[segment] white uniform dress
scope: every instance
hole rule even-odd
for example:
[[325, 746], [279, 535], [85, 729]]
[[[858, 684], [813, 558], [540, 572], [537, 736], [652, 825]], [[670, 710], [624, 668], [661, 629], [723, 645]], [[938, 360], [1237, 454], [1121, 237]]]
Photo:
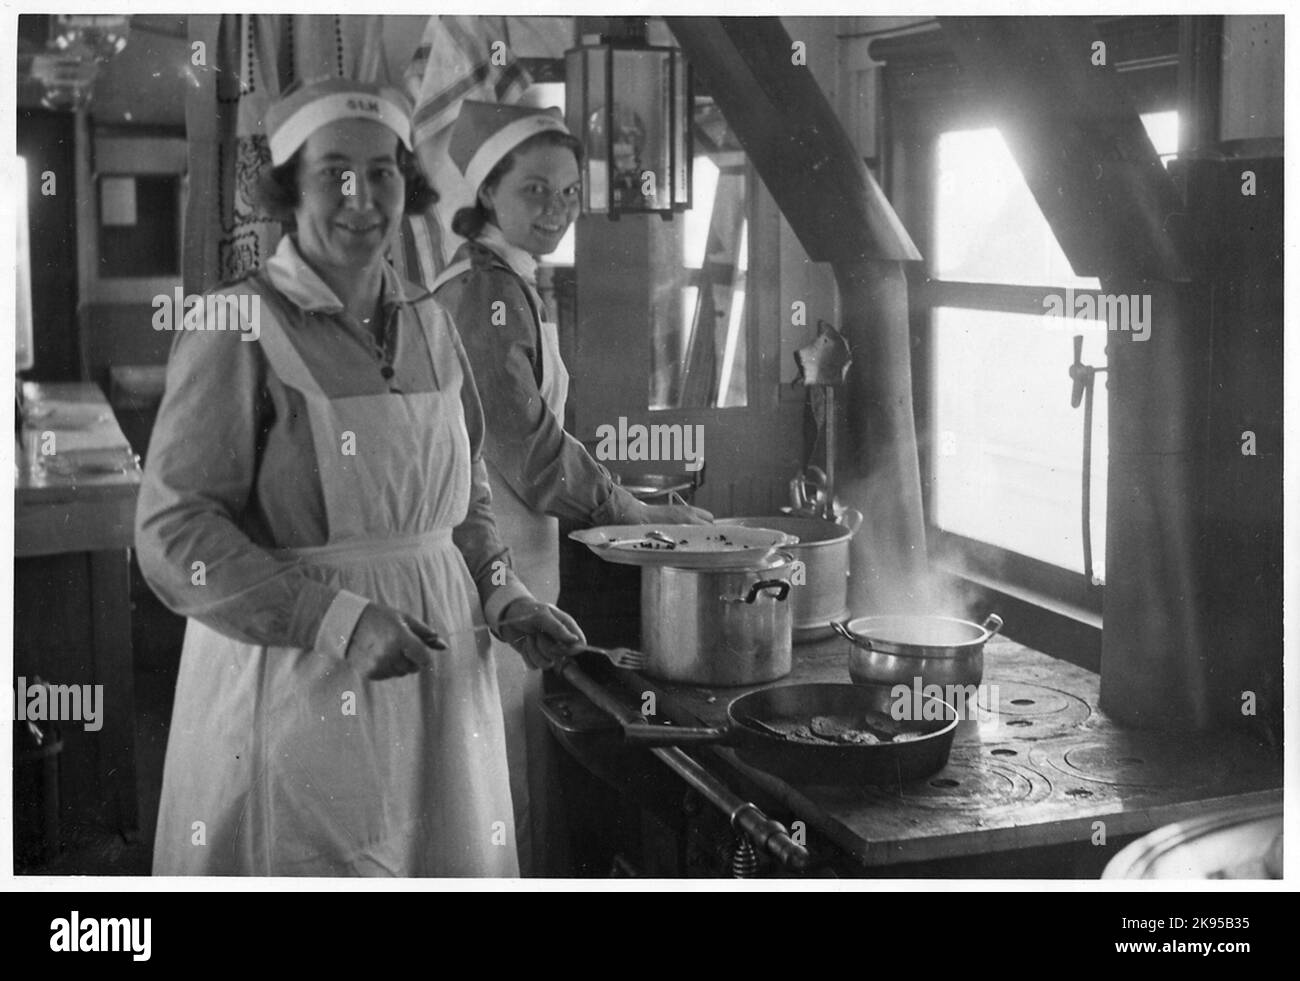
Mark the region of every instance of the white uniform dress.
[[[192, 618], [187, 627], [169, 739], [154, 856], [154, 874], [517, 876], [518, 872], [501, 708], [490, 637], [484, 629], [480, 594], [452, 534], [470, 505], [472, 470], [461, 388], [467, 382], [464, 355], [446, 317], [429, 301], [411, 307], [432, 360], [436, 391], [329, 398], [287, 335], [277, 311], [293, 313], [264, 276], [249, 282], [262, 292], [261, 350], [278, 381], [301, 396], [308, 416], [329, 533], [324, 546], [270, 550], [270, 558], [339, 591], [321, 626], [321, 641], [309, 647], [251, 643]], [[349, 634], [364, 597], [419, 617], [450, 642], [431, 668], [402, 678], [367, 682], [340, 656], [346, 638], [326, 636], [334, 623]], [[142, 565], [161, 579], [167, 520], [174, 498], [161, 485], [141, 497]]]

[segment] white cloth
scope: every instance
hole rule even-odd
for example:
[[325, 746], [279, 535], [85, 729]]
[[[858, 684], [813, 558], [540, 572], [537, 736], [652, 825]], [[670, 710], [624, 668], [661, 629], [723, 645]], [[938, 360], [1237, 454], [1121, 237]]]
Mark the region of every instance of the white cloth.
[[[344, 659], [309, 650], [243, 644], [193, 620], [188, 623], [170, 733], [154, 855], [154, 874], [517, 876], [518, 870], [502, 716], [489, 634], [472, 629], [483, 624], [474, 583], [450, 533], [465, 516], [470, 494], [470, 451], [460, 393], [463, 376], [450, 331], [433, 331], [426, 316], [419, 319], [437, 374], [437, 392], [328, 399], [264, 302], [260, 338], [271, 370], [306, 399], [330, 530], [329, 544], [291, 553], [334, 585], [420, 617], [450, 643], [429, 669], [401, 678], [369, 683]], [[339, 453], [339, 433], [355, 434], [356, 455]]]
[[[496, 664], [503, 713], [521, 874], [538, 875], [546, 868], [542, 848], [557, 849], [562, 845], [554, 839], [557, 827], [554, 812], [556, 769], [551, 739], [541, 707], [542, 672], [530, 669], [520, 656], [503, 645], [498, 645]], [[528, 506], [489, 462], [487, 468], [491, 484], [494, 515], [500, 536], [510, 549], [513, 569], [534, 596], [546, 603], [557, 603], [560, 590], [558, 521]], [[562, 422], [570, 377], [560, 353], [557, 324], [541, 318], [538, 322], [542, 360], [540, 395], [550, 411]], [[497, 226], [488, 223], [478, 240], [493, 249], [524, 280], [535, 310], [542, 314], [544, 306], [535, 288], [536, 258], [507, 242]], [[471, 264], [464, 260], [447, 268], [433, 285], [432, 290], [466, 272]], [[482, 329], [481, 325], [462, 325], [462, 329]]]
[[489, 221], [483, 227], [478, 237], [478, 242], [489, 247], [501, 257], [514, 272], [518, 275], [531, 287], [530, 293], [539, 312], [542, 310], [540, 298], [536, 293], [536, 274], [539, 263], [535, 256], [523, 249], [510, 243], [497, 225]]

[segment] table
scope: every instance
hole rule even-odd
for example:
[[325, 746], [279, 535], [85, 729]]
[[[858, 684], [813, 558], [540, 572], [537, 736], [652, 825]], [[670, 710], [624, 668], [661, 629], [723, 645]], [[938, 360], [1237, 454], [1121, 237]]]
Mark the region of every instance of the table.
[[[135, 761], [135, 720], [129, 558], [141, 471], [100, 389], [90, 383], [27, 383], [23, 384], [25, 432], [15, 448], [15, 670], [30, 686], [35, 673], [54, 684], [103, 685], [102, 727], [94, 733], [75, 723], [64, 723], [60, 794], [66, 819], [89, 822], [105, 816], [130, 838], [139, 832], [139, 811]], [[43, 449], [55, 450], [42, 469], [36, 465]]]

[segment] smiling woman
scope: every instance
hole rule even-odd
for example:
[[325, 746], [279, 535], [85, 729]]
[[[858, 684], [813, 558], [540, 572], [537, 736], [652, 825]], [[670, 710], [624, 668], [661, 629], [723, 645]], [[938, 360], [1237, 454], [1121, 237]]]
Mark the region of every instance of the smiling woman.
[[242, 344], [234, 332], [178, 332], [138, 504], [136, 543], [143, 575], [167, 605], [188, 619], [169, 738], [153, 859], [158, 874], [509, 875], [517, 872], [503, 729], [488, 625], [542, 664], [584, 636], [567, 615], [534, 599], [515, 576], [495, 527], [482, 459], [483, 419], [467, 360], [446, 312], [397, 275], [384, 257], [418, 182], [411, 174], [409, 110], [401, 93], [341, 78], [292, 91], [267, 116], [275, 178], [296, 226], [263, 269], [217, 292], [222, 296], [252, 296], [262, 309], [259, 343]]
[[[701, 522], [711, 516], [690, 507], [649, 507], [615, 484], [610, 475], [563, 427], [569, 377], [560, 355], [556, 326], [547, 315], [534, 281], [539, 257], [554, 252], [579, 213], [581, 143], [569, 133], [557, 111], [466, 100], [451, 133], [448, 153], [476, 193], [474, 205], [457, 212], [452, 230], [468, 240], [433, 286], [438, 300], [449, 308], [464, 342], [482, 400], [487, 426], [485, 452], [494, 509], [522, 580], [543, 600], [559, 596], [558, 517], [586, 525]], [[522, 873], [561, 874], [562, 861], [553, 843], [561, 839], [549, 825], [547, 793], [554, 788], [549, 736], [540, 709], [540, 672], [527, 673], [516, 662], [498, 662]]]
[[[278, 220], [289, 223], [294, 221], [294, 211], [299, 199], [299, 175], [301, 151], [297, 151], [284, 163], [266, 170], [260, 178], [258, 189], [258, 203]], [[437, 192], [427, 181], [417, 162], [416, 156], [399, 142], [395, 154], [396, 166], [405, 184], [404, 209], [409, 212], [421, 212], [439, 200]], [[342, 192], [344, 168], [336, 168], [338, 172], [335, 176], [339, 191]]]

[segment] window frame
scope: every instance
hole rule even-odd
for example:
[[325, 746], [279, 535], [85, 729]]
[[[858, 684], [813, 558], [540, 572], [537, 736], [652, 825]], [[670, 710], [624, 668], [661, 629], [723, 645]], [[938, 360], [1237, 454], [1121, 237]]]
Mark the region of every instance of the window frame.
[[[923, 506], [929, 551], [941, 571], [963, 582], [987, 603], [1013, 615], [1020, 639], [1042, 650], [1099, 671], [1104, 586], [1089, 583], [1083, 574], [936, 526], [933, 507], [938, 442], [933, 419], [934, 363], [937, 327], [934, 312], [937, 307], [1041, 315], [1046, 294], [1060, 295], [1064, 285], [1038, 286], [941, 280], [930, 274], [934, 245], [938, 138], [942, 132], [997, 126], [995, 107], [981, 99], [966, 80], [937, 29], [873, 44], [870, 55], [884, 62], [877, 127], [882, 136], [884, 185], [926, 261], [907, 267], [913, 376], [913, 408], [919, 438]], [[1170, 109], [1180, 111], [1180, 134], [1187, 110], [1179, 98], [1179, 23], [1178, 18], [1138, 17], [1113, 19], [1099, 25], [1128, 81], [1131, 95], [1142, 114]], [[1074, 295], [1097, 295], [1099, 291], [1075, 288]], [[1063, 362], [1061, 375], [1063, 399], [1068, 381]]]

